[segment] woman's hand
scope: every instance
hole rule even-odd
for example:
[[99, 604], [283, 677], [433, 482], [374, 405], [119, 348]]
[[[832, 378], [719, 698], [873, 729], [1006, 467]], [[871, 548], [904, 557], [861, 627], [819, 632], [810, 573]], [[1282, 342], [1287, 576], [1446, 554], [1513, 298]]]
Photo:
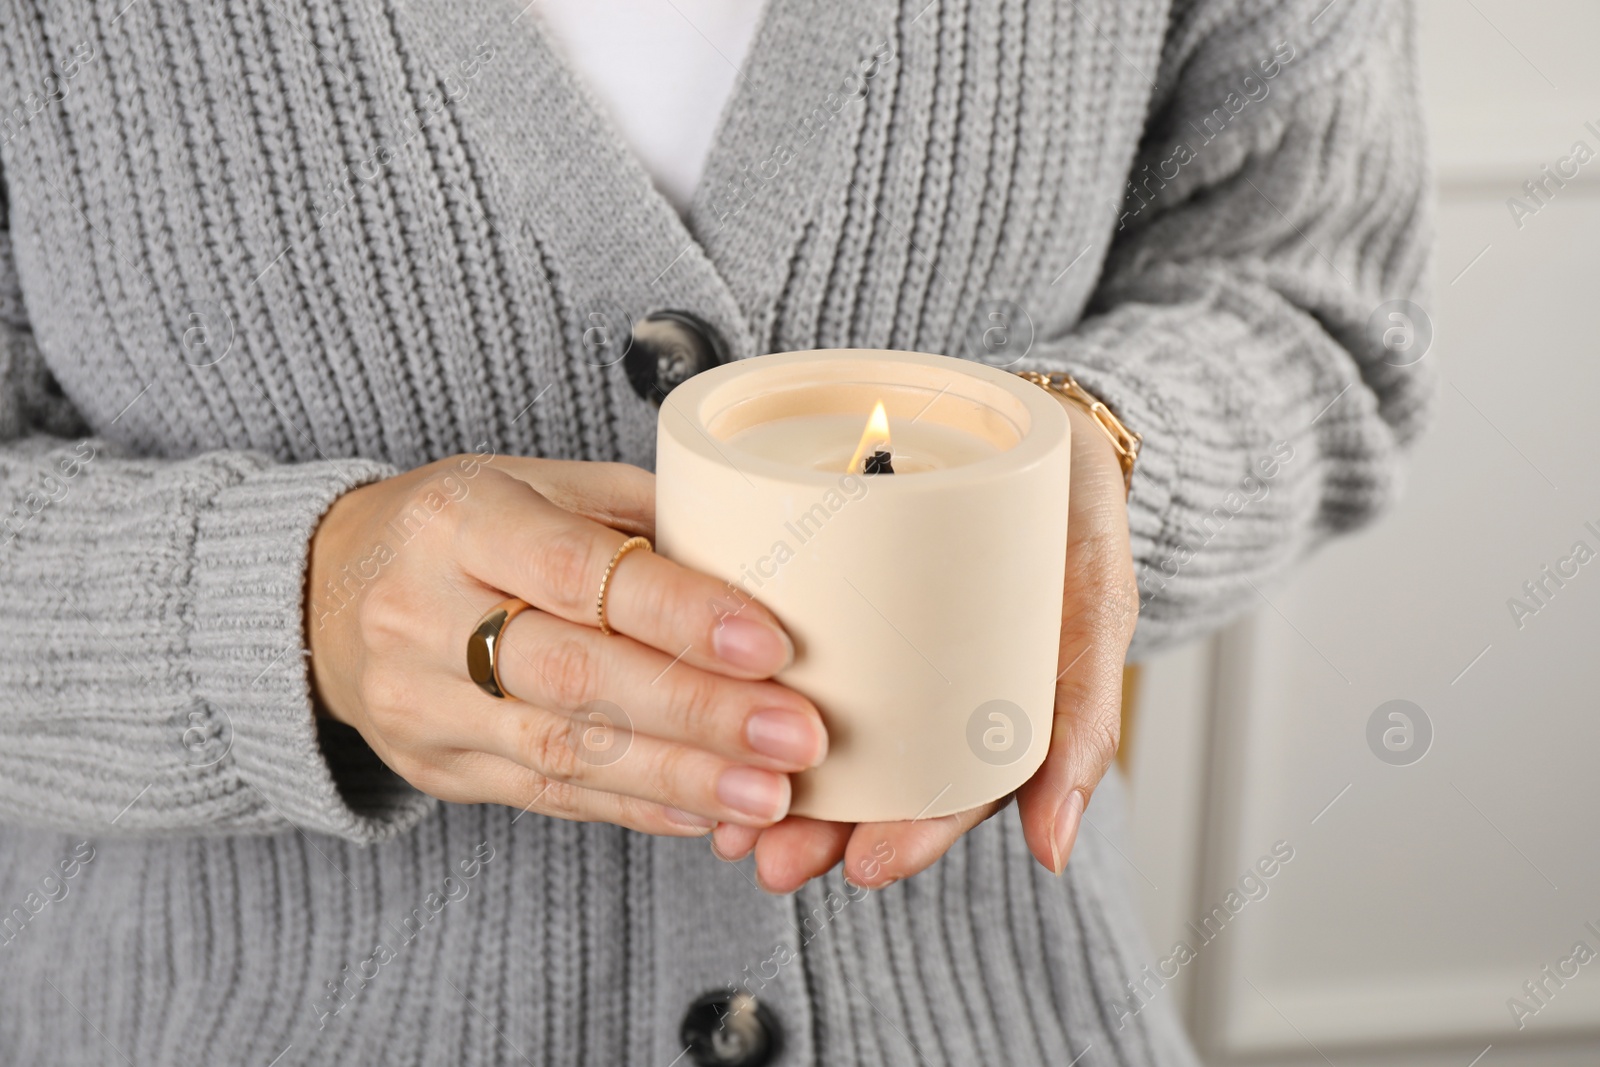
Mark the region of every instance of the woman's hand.
[[[760, 828], [784, 817], [790, 800], [789, 773], [821, 762], [827, 738], [818, 712], [806, 699], [768, 679], [793, 656], [789, 640], [772, 617], [753, 603], [719, 621], [713, 605], [726, 600], [724, 584], [646, 551], [631, 552], [618, 564], [608, 587], [607, 618], [616, 635], [601, 635], [594, 609], [604, 570], [627, 535], [653, 535], [654, 478], [631, 466], [466, 455], [354, 490], [335, 502], [318, 527], [311, 548], [306, 624], [319, 709], [358, 730], [386, 764], [418, 788], [445, 801], [497, 803], [573, 820], [604, 821], [656, 834], [703, 834], [718, 821]], [[493, 699], [468, 679], [467, 638], [485, 613], [511, 595], [532, 604], [504, 629], [499, 674], [512, 699]]]
[[[1123, 476], [1114, 450], [1098, 425], [1078, 407], [1063, 401], [1073, 426], [1068, 538], [1059, 665], [1050, 748], [1043, 766], [1015, 795], [1032, 855], [1047, 868], [1060, 874], [1074, 845], [1086, 801], [1114, 758], [1120, 735], [1122, 669], [1138, 611], [1138, 593], [1131, 559]], [[758, 881], [772, 892], [790, 892], [843, 860], [847, 879], [877, 889], [926, 868], [947, 851], [957, 838], [1003, 806], [998, 802], [943, 818], [876, 824], [831, 823], [793, 816], [765, 829], [724, 823], [714, 833], [715, 850], [726, 859], [739, 859], [755, 849]]]

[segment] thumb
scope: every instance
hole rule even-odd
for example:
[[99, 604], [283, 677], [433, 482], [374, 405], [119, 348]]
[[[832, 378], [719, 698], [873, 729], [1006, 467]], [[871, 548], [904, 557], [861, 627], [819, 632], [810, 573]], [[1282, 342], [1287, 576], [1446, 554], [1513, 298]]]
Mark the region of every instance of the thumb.
[[1018, 807], [1030, 852], [1043, 866], [1060, 875], [1073, 848], [1089, 798], [1114, 759], [1120, 737], [1123, 651], [1111, 642], [1090, 642], [1073, 642], [1080, 647], [1064, 646], [1069, 666], [1057, 686], [1050, 748], [1043, 766], [1017, 793]]
[[1058, 875], [1066, 865], [1091, 794], [1109, 768], [1120, 740], [1123, 667], [1137, 618], [1139, 599], [1131, 554], [1123, 480], [1114, 453], [1096, 425], [1073, 408], [1074, 438], [1059, 666], [1049, 751], [1039, 771], [1018, 792], [1018, 807], [1030, 851], [1040, 863]]

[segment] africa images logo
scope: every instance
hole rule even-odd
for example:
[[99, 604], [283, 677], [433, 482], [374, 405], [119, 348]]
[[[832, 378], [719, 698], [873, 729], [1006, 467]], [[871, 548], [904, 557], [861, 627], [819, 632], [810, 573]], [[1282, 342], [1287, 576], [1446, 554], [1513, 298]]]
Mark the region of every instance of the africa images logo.
[[995, 699], [979, 705], [970, 715], [967, 726], [968, 747], [979, 760], [994, 766], [1008, 766], [1017, 762], [1028, 750], [1032, 741], [1032, 727], [1027, 715], [1021, 706], [1009, 700]]

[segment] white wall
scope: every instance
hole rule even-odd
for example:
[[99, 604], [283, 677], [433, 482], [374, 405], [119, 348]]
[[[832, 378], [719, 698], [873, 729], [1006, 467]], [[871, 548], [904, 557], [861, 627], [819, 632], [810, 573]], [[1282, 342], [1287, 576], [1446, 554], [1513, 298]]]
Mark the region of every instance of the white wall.
[[[1413, 459], [1407, 503], [1376, 529], [1329, 548], [1228, 635], [1150, 663], [1132, 749], [1136, 812], [1130, 868], [1158, 951], [1207, 911], [1275, 840], [1290, 841], [1296, 857], [1167, 990], [1185, 1010], [1212, 1063], [1437, 1065], [1600, 1064], [1600, 959], [1582, 968], [1519, 1030], [1506, 1003], [1528, 981], [1583, 942], [1600, 951], [1600, 865], [1600, 559], [1586, 566], [1519, 629], [1506, 602], [1582, 539], [1599, 551], [1600, 464], [1600, 158], [1519, 229], [1505, 202], [1581, 139], [1600, 153], [1600, 3], [1424, 0], [1424, 64], [1441, 196], [1431, 354], [1445, 379], [1434, 428]], [[1368, 748], [1367, 720], [1382, 702], [1413, 700], [1433, 724], [1432, 749], [1408, 767], [1385, 764]]]

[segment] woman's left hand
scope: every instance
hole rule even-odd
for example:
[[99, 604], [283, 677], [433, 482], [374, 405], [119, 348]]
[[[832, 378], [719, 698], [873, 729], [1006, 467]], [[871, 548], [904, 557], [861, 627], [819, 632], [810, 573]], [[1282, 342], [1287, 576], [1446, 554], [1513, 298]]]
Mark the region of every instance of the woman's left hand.
[[[1073, 427], [1068, 536], [1059, 665], [1050, 748], [1043, 766], [1014, 794], [1030, 850], [1041, 864], [1059, 875], [1072, 851], [1087, 800], [1114, 758], [1120, 735], [1122, 672], [1138, 611], [1138, 593], [1131, 557], [1123, 476], [1115, 452], [1105, 434], [1084, 411], [1063, 401]], [[720, 857], [735, 861], [755, 850], [758, 881], [771, 892], [789, 893], [843, 860], [847, 879], [866, 888], [880, 888], [925, 869], [946, 852], [961, 835], [1002, 808], [1004, 800], [957, 814], [915, 821], [851, 824], [790, 816], [764, 830], [725, 823], [715, 828], [713, 844]]]

